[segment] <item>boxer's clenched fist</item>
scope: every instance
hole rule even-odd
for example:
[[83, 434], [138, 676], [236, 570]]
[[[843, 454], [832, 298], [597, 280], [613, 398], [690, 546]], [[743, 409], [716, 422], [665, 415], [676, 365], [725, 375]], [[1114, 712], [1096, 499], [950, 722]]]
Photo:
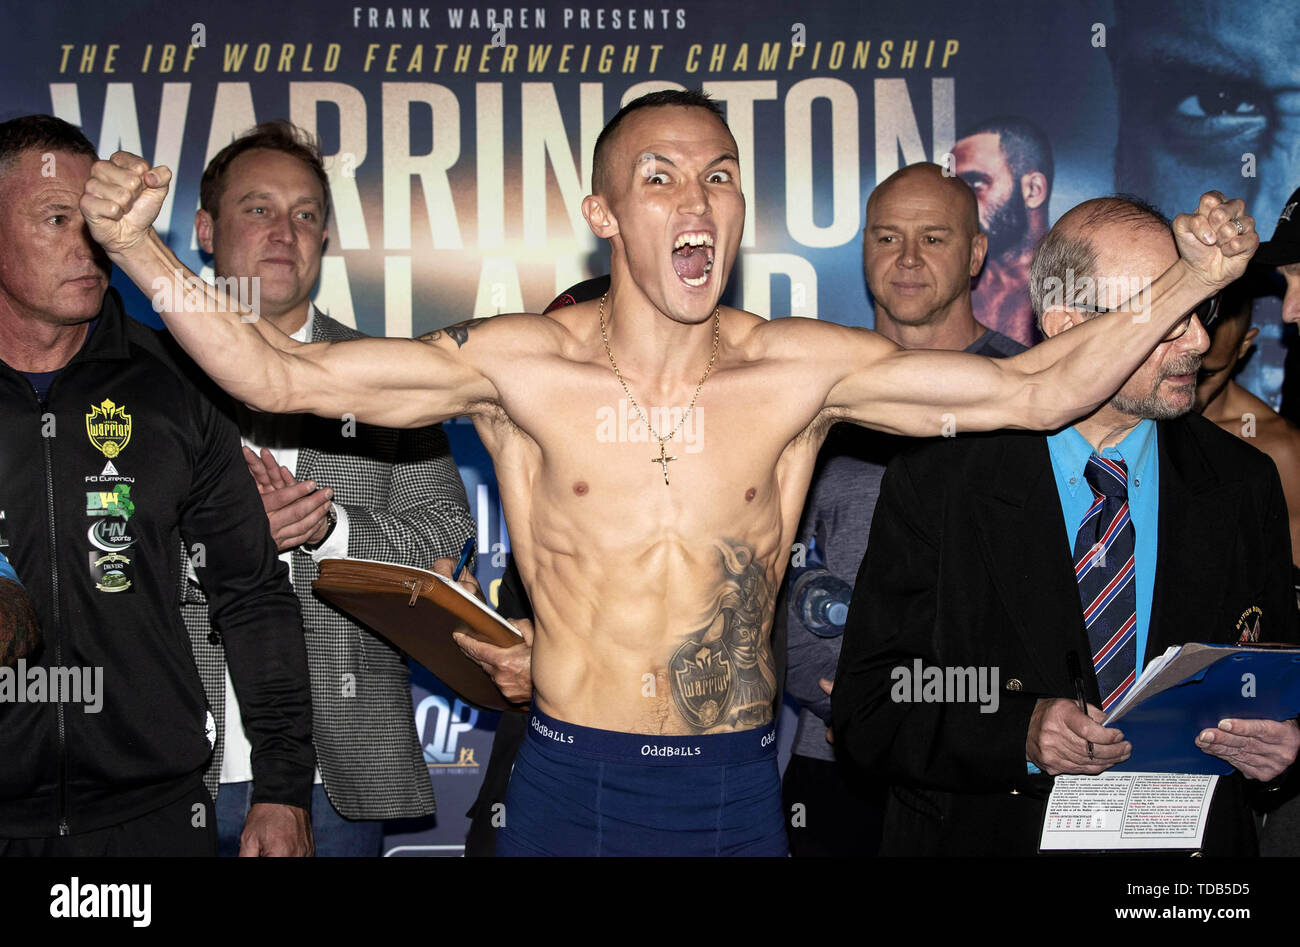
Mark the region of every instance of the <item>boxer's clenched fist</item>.
[[111, 255], [127, 253], [147, 236], [167, 194], [172, 174], [164, 165], [151, 169], [143, 158], [119, 150], [109, 161], [95, 161], [80, 202], [80, 207], [92, 237]]
[[1242, 276], [1259, 243], [1253, 218], [1247, 215], [1244, 202], [1239, 199], [1228, 200], [1219, 190], [1203, 193], [1194, 214], [1178, 214], [1171, 224], [1180, 255], [1191, 271], [1205, 283], [1210, 293], [1216, 292]]

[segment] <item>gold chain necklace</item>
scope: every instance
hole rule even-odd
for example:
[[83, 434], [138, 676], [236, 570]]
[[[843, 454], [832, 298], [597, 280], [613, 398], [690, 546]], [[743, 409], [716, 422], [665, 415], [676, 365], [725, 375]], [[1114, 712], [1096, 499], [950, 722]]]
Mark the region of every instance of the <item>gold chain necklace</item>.
[[676, 435], [692, 412], [704, 384], [710, 374], [715, 362], [718, 350], [720, 323], [720, 306], [715, 308], [714, 317], [713, 347], [711, 357], [704, 373], [686, 410], [670, 434], [665, 437], [659, 435], [631, 392], [618, 367], [609, 343], [604, 316], [607, 293], [601, 297], [599, 308], [599, 319], [602, 338], [611, 365], [630, 402], [650, 432], [659, 441], [659, 456], [650, 458], [651, 462], [660, 464], [664, 475], [665, 485], [669, 485], [667, 464], [679, 458], [666, 455], [666, 442], [672, 440]]

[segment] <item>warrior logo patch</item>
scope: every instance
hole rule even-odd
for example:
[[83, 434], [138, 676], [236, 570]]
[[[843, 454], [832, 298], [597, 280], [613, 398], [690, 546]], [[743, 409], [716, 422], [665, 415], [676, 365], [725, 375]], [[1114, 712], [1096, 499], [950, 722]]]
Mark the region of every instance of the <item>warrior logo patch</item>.
[[91, 411], [86, 415], [87, 434], [92, 445], [110, 459], [117, 457], [130, 441], [132, 429], [132, 417], [126, 411], [124, 406], [118, 406], [112, 400], [106, 399], [98, 405], [92, 405]]
[[688, 723], [702, 731], [720, 723], [731, 699], [733, 690], [733, 670], [726, 645], [719, 638], [709, 642], [687, 641], [679, 647], [672, 659], [671, 667], [674, 680], [673, 695], [679, 711]]

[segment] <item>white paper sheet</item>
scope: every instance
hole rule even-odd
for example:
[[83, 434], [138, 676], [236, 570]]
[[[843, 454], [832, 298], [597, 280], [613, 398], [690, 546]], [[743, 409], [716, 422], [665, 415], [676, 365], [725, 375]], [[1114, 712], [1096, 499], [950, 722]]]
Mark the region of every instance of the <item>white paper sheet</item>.
[[1039, 849], [1043, 850], [1199, 849], [1218, 776], [1162, 773], [1105, 773], [1098, 775], [1057, 775], [1047, 806]]

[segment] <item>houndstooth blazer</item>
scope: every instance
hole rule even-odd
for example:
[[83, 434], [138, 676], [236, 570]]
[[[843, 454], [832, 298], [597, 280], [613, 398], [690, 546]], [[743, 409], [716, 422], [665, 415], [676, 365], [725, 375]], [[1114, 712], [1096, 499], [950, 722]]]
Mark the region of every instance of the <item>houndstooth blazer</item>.
[[[346, 818], [373, 820], [422, 816], [434, 811], [433, 792], [416, 731], [406, 661], [402, 654], [313, 595], [311, 585], [320, 570], [309, 554], [299, 547], [292, 552], [294, 585], [302, 610], [312, 688], [313, 740], [325, 788], [332, 805]], [[334, 489], [333, 502], [345, 508], [348, 518], [348, 558], [381, 560], [428, 568], [436, 557], [458, 557], [462, 544], [475, 530], [464, 487], [439, 424], [407, 432], [355, 423], [354, 436], [345, 436], [345, 421], [303, 417], [296, 477]], [[217, 729], [217, 744], [204, 780], [215, 798], [224, 748], [224, 654], [219, 635], [210, 628], [203, 591], [191, 581], [183, 591], [182, 611]], [[311, 340], [347, 340], [362, 335], [315, 310]]]

